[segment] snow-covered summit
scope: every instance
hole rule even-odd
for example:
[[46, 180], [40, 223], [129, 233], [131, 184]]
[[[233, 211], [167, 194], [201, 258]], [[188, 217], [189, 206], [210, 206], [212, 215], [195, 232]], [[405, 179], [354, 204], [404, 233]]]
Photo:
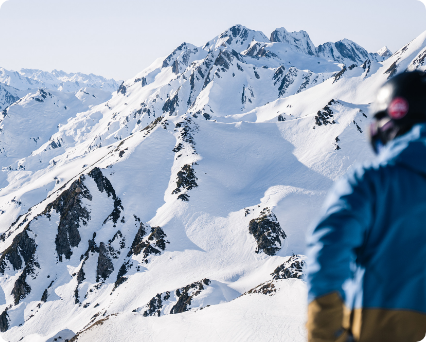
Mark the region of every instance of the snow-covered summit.
[[363, 48], [359, 45], [352, 41], [347, 39], [344, 39], [334, 43], [329, 42], [322, 44], [317, 47], [317, 56], [322, 57], [328, 60], [332, 60], [348, 65], [354, 64], [358, 65], [362, 63], [370, 57], [369, 53]]
[[217, 49], [221, 47], [227, 47], [233, 49], [238, 52], [241, 52], [247, 49], [252, 41], [261, 42], [270, 42], [263, 32], [249, 29], [242, 25], [235, 25], [222, 33], [218, 36], [206, 43], [203, 47], [203, 49], [208, 50]]
[[284, 27], [274, 30], [271, 34], [270, 41], [275, 42], [286, 43], [298, 50], [306, 54], [314, 56], [316, 55], [316, 47], [312, 42], [307, 32], [302, 30], [297, 32], [288, 32]]
[[389, 50], [387, 46], [382, 47], [379, 51], [378, 49], [377, 54], [383, 57], [387, 58], [391, 56], [392, 56], [392, 52]]

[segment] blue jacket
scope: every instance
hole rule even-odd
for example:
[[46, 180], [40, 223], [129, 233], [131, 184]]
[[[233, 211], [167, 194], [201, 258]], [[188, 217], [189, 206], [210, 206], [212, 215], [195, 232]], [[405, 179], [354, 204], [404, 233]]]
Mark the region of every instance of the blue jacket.
[[336, 183], [326, 199], [321, 218], [308, 235], [307, 246], [307, 271], [308, 299], [310, 303], [319, 297], [337, 292], [348, 309], [369, 309], [400, 310], [426, 314], [426, 124], [420, 124], [413, 127], [410, 132], [390, 142], [373, 162], [354, 169]]

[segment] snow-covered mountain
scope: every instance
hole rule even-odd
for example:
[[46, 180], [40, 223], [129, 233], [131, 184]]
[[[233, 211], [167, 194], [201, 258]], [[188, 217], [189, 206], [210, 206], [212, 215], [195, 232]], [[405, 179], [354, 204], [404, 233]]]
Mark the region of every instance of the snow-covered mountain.
[[[112, 96], [102, 97], [102, 90], [90, 88], [71, 94], [63, 91], [44, 89], [26, 95], [3, 110], [0, 125], [0, 159], [3, 165], [0, 180], [0, 330], [8, 341], [102, 341], [107, 339], [137, 341], [144, 335], [147, 341], [170, 340], [266, 340], [303, 341], [306, 298], [302, 274], [305, 231], [321, 206], [326, 192], [333, 182], [355, 163], [372, 157], [363, 132], [369, 121], [368, 109], [376, 91], [390, 76], [407, 69], [425, 69], [426, 32], [387, 59], [369, 53], [351, 41], [345, 40], [315, 47], [306, 32], [289, 32], [282, 28], [275, 30], [269, 40], [264, 33], [236, 25], [200, 47], [185, 43], [132, 78], [123, 82]], [[28, 77], [32, 72], [23, 71], [21, 77]]]
[[389, 50], [387, 46], [385, 46], [382, 48], [378, 51], [377, 50], [377, 54], [383, 57], [388, 58], [392, 56], [392, 52]]

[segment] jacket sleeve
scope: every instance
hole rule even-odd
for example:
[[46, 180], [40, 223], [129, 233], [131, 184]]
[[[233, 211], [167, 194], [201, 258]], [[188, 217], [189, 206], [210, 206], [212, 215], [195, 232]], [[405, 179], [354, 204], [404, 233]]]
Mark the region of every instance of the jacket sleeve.
[[343, 179], [336, 183], [326, 200], [321, 218], [308, 235], [307, 244], [307, 264], [306, 277], [308, 288], [308, 333], [310, 342], [337, 341], [337, 337], [341, 334], [345, 296], [343, 288], [345, 282], [352, 278], [352, 267], [357, 256], [356, 251], [363, 243], [367, 230], [371, 225], [375, 202], [374, 184], [365, 170], [361, 168], [350, 173]]

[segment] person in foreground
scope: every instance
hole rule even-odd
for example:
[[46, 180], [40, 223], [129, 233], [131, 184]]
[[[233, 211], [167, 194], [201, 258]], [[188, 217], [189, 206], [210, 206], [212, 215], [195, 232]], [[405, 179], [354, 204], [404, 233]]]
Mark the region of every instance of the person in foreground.
[[308, 236], [307, 248], [308, 320], [307, 325], [309, 342], [342, 342], [346, 341], [375, 342], [412, 342], [422, 340], [426, 333], [426, 75], [417, 71], [400, 73], [381, 87], [373, 107], [374, 121], [370, 127], [370, 140], [377, 157], [368, 165], [356, 168], [335, 184], [326, 201], [322, 217]]

